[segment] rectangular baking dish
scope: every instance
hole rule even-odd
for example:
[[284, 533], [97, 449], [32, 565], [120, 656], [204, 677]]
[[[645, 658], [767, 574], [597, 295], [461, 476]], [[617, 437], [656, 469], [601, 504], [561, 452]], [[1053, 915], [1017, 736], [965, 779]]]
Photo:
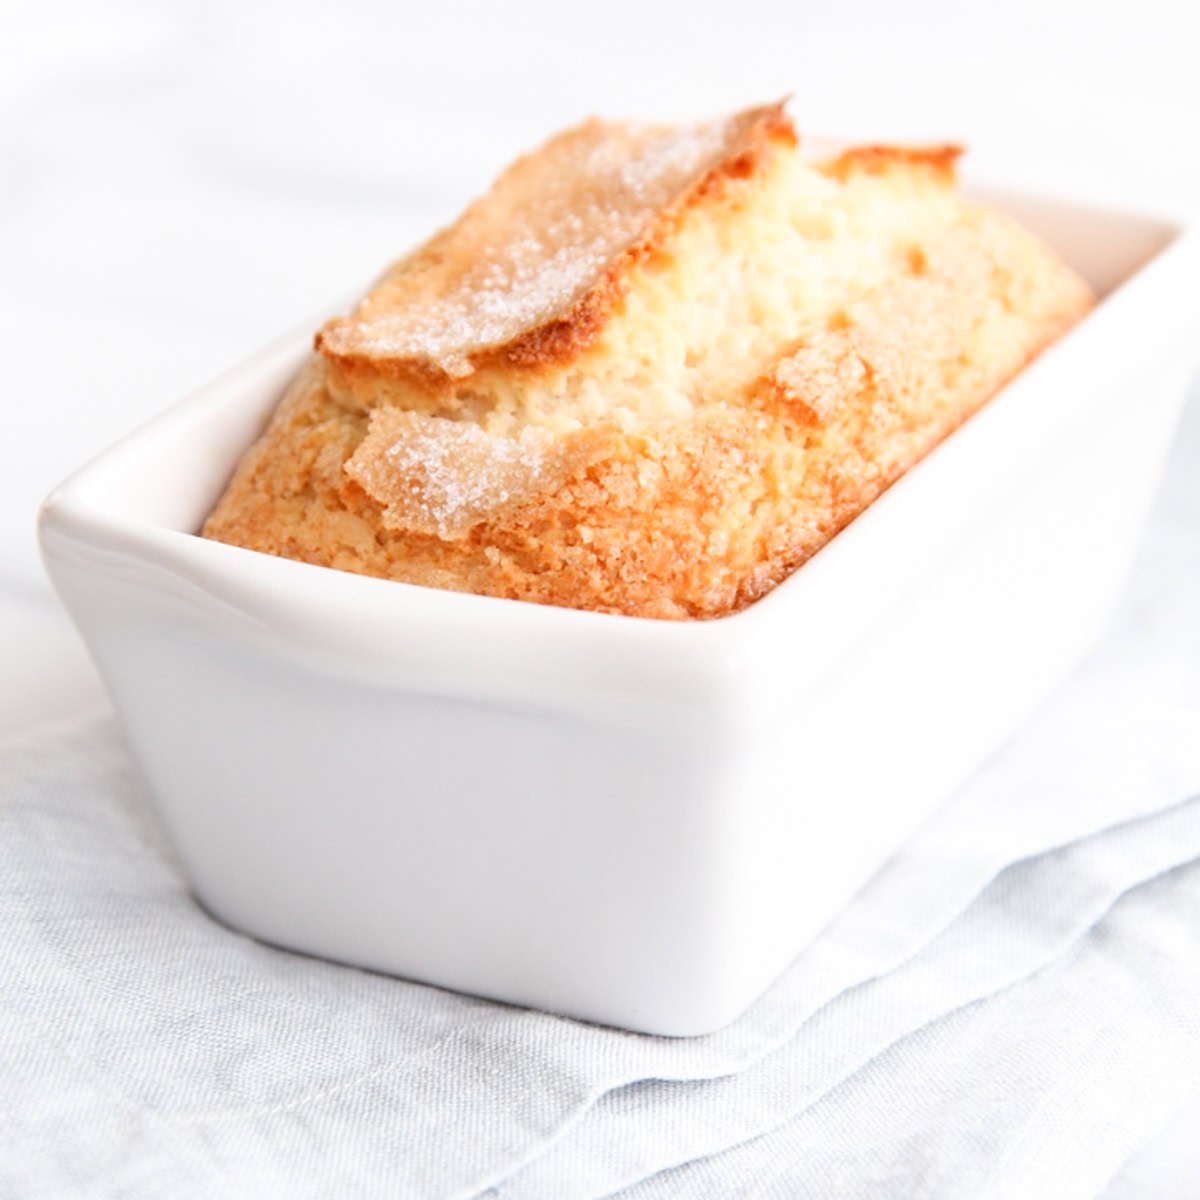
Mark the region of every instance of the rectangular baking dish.
[[1169, 221], [1022, 196], [990, 193], [1079, 269], [1106, 298], [1094, 312], [772, 594], [738, 615], [710, 622], [668, 623], [429, 590], [296, 563], [200, 539], [194, 533], [308, 350], [308, 333], [269, 349], [128, 437], [61, 485], [44, 503], [39, 528], [48, 573], [92, 651], [197, 897], [218, 918], [273, 944], [485, 996], [660, 1035], [700, 1035], [734, 1019], [1095, 641], [1126, 572], [1192, 366], [1197, 240]]

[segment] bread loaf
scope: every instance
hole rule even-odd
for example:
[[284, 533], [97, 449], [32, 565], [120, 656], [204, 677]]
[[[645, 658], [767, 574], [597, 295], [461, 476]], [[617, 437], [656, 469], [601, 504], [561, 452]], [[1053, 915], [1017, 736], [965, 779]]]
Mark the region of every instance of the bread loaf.
[[326, 566], [438, 588], [656, 618], [716, 617], [736, 611], [775, 587], [1088, 310], [1092, 296], [1078, 277], [1012, 219], [965, 199], [954, 186], [955, 148], [856, 147], [823, 153], [804, 150], [780, 106], [767, 106], [708, 124], [682, 128], [589, 120], [514, 163], [456, 222], [393, 266], [351, 314], [331, 321], [316, 335], [316, 349], [203, 527], [205, 537]]

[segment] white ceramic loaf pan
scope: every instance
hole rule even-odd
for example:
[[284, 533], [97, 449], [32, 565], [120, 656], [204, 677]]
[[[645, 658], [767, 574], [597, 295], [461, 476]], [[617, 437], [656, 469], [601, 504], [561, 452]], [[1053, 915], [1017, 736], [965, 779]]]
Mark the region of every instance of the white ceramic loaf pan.
[[1169, 222], [1024, 197], [992, 196], [1060, 250], [1107, 298], [1089, 317], [771, 595], [740, 614], [711, 622], [667, 623], [434, 591], [291, 562], [200, 539], [194, 533], [308, 349], [308, 333], [267, 351], [127, 438], [67, 481], [45, 501], [40, 532], [48, 571], [95, 657], [197, 896], [221, 920], [275, 944], [464, 991], [643, 1031], [682, 1036], [714, 1030], [738, 1015], [1097, 638], [1131, 557], [1193, 360], [1196, 240]]

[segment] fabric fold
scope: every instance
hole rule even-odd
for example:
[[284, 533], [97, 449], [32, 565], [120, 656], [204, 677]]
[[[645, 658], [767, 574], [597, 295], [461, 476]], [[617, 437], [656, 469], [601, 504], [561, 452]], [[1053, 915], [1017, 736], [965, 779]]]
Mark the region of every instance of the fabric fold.
[[1129, 892], [1087, 936], [1053, 965], [988, 1000], [964, 1008], [906, 1037], [781, 1129], [721, 1154], [663, 1173], [619, 1193], [621, 1200], [710, 1200], [735, 1194], [767, 1200], [823, 1200], [840, 1193], [870, 1200], [906, 1195], [1014, 1200], [1053, 1196], [1057, 1200], [1085, 1200], [1096, 1195], [1125, 1160], [1194, 1089], [1200, 1058], [1200, 864], [1191, 863]]

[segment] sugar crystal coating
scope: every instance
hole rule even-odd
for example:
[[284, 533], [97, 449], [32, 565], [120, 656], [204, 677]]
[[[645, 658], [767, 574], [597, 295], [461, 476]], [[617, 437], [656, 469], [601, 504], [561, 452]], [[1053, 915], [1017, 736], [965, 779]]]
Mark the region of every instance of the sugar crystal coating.
[[460, 537], [495, 508], [536, 490], [547, 470], [550, 435], [539, 429], [525, 429], [516, 437], [495, 437], [469, 422], [457, 422], [387, 407], [372, 412], [368, 434], [345, 466], [346, 473], [384, 506], [383, 523], [387, 528], [407, 528], [445, 538]]
[[455, 378], [472, 374], [471, 354], [505, 344], [565, 316], [586, 296], [617, 258], [643, 237], [655, 218], [709, 170], [736, 151], [758, 113], [685, 128], [593, 120], [553, 140], [537, 154], [518, 160], [462, 218], [415, 255], [395, 265], [351, 317], [330, 322], [320, 334], [325, 353], [424, 362]]

